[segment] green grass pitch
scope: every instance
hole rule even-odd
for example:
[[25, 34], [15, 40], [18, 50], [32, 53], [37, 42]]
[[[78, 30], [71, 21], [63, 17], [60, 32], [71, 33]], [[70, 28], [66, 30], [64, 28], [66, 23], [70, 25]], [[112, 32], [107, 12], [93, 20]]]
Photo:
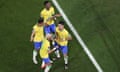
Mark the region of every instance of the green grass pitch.
[[[102, 68], [104, 72], [119, 72], [120, 70], [120, 41], [120, 7], [120, 1], [118, 0], [56, 0], [58, 1], [68, 17], [75, 27], [83, 39], [95, 58]], [[39, 17], [39, 13], [40, 11], [43, 7], [43, 1], [45, 0], [0, 0], [0, 72], [43, 72], [40, 68], [40, 64], [36, 65], [33, 64], [32, 59], [32, 54], [33, 46], [31, 42], [29, 41], [32, 28], [32, 27], [36, 22]], [[52, 67], [51, 72], [97, 72], [96, 68], [94, 66], [77, 41], [73, 35], [73, 39], [74, 40], [69, 43], [69, 62], [70, 62], [69, 66], [69, 70], [65, 71], [64, 68], [63, 58], [58, 61], [55, 62]], [[72, 34], [68, 27], [66, 26], [65, 26], [70, 32]], [[41, 61], [39, 58], [39, 63], [41, 63]]]

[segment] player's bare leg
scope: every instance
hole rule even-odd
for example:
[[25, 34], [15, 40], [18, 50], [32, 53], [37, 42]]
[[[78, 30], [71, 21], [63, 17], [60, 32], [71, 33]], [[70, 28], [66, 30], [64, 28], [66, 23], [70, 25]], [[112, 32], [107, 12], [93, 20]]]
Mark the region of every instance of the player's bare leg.
[[52, 66], [52, 64], [47, 64], [47, 65], [44, 70], [44, 72], [49, 72]]
[[41, 66], [42, 69], [45, 68], [45, 62], [43, 60]]
[[[55, 52], [56, 57], [59, 58], [60, 58], [60, 54], [59, 49], [57, 49]], [[55, 40], [54, 42], [55, 36], [53, 33], [52, 37], [53, 35], [52, 45], [54, 46], [55, 44]], [[58, 47], [57, 45], [55, 48], [59, 48]]]

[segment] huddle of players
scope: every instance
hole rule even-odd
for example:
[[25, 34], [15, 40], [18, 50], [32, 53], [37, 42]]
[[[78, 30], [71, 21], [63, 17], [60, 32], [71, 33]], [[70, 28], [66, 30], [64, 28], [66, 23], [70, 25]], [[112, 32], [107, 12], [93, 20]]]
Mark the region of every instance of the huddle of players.
[[[72, 38], [70, 34], [68, 32], [64, 27], [64, 23], [65, 24], [63, 21], [59, 21], [58, 25], [57, 23], [57, 28], [54, 21], [56, 18], [62, 16], [59, 14], [55, 14], [54, 7], [52, 7], [50, 2], [49, 1], [45, 1], [44, 4], [45, 8], [40, 12], [40, 17], [38, 21], [38, 23], [33, 26], [33, 30], [31, 36], [30, 41], [34, 43], [33, 58], [33, 62], [36, 64], [38, 64], [36, 57], [38, 54], [39, 53], [42, 60], [42, 63], [41, 68], [44, 68], [44, 72], [49, 72], [49, 70], [50, 70], [52, 66], [52, 62], [49, 57], [49, 54], [53, 52], [55, 52], [55, 53], [58, 59], [59, 57], [60, 59], [60, 55], [59, 51], [61, 51], [64, 57], [65, 65], [65, 69], [68, 69], [68, 48], [67, 43], [68, 45], [68, 40], [71, 40]], [[52, 40], [52, 45], [55, 47], [51, 49], [50, 46], [51, 48], [50, 43]], [[45, 36], [44, 34], [45, 32]]]

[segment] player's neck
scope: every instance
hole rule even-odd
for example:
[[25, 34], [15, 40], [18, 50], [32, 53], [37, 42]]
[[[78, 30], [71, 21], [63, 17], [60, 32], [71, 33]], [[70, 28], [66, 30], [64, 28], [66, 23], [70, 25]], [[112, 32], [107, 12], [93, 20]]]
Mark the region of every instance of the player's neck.
[[58, 30], [63, 31], [65, 29], [60, 29]]
[[41, 25], [37, 25], [39, 27], [43, 27]]
[[44, 8], [49, 11], [51, 9], [49, 8]]

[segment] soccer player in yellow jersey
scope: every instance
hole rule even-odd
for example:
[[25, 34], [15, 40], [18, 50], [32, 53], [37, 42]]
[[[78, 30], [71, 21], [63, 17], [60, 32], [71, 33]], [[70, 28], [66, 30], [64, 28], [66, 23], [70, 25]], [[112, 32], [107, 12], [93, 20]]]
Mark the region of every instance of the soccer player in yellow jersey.
[[55, 11], [53, 5], [52, 7], [50, 1], [45, 1], [44, 4], [45, 8], [40, 12], [40, 16], [44, 18], [45, 28], [45, 34], [48, 34], [55, 33], [56, 26], [55, 25], [54, 19], [57, 17], [60, 17], [62, 15], [58, 14], [55, 15]]
[[68, 63], [68, 48], [67, 44], [68, 46], [68, 41], [72, 39], [71, 35], [69, 33], [64, 27], [64, 23], [65, 22], [61, 21], [57, 24], [59, 25], [56, 27], [56, 41], [54, 46], [57, 48], [58, 47], [61, 52], [62, 50], [62, 52], [64, 56], [65, 65], [65, 69], [68, 69], [68, 65], [67, 67]]
[[49, 57], [49, 54], [57, 49], [58, 48], [54, 48], [51, 50], [49, 50], [50, 48], [49, 49], [50, 45], [49, 41], [52, 40], [52, 35], [51, 34], [47, 34], [45, 39], [42, 41], [42, 45], [40, 51], [39, 52], [41, 59], [42, 57], [42, 62], [46, 63], [45, 64], [45, 67], [44, 72], [49, 72], [50, 69], [52, 65], [51, 66], [51, 61]]
[[32, 42], [34, 42], [34, 46], [33, 55], [33, 62], [36, 64], [38, 64], [36, 57], [40, 48], [41, 48], [42, 41], [44, 38], [44, 30], [43, 23], [44, 25], [43, 18], [41, 18], [37, 21], [39, 22], [33, 26], [33, 29], [30, 40]]
[[[44, 25], [45, 34], [53, 34], [54, 37], [56, 30], [56, 28], [55, 21], [53, 21], [57, 18], [55, 17], [59, 17], [62, 15], [58, 14], [55, 14], [55, 11], [53, 5], [52, 7], [50, 1], [45, 1], [44, 4], [45, 8], [40, 12], [40, 16], [44, 18], [45, 27]], [[57, 49], [55, 52], [55, 53], [59, 59], [59, 54]], [[54, 40], [53, 39], [52, 44], [54, 44]]]

